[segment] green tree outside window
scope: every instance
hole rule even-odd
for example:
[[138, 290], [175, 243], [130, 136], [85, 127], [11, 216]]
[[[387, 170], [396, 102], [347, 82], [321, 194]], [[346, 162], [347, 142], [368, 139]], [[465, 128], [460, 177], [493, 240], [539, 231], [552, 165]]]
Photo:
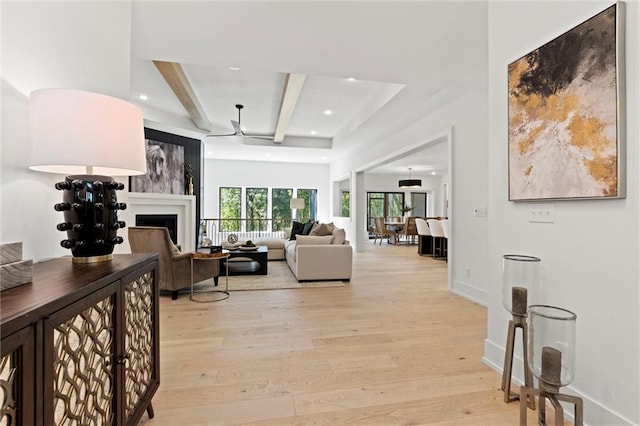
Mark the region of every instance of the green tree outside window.
[[224, 187], [219, 188], [220, 193], [219, 198], [220, 202], [219, 205], [220, 231], [232, 231], [236, 232], [240, 231], [241, 205], [241, 196], [242, 188]]

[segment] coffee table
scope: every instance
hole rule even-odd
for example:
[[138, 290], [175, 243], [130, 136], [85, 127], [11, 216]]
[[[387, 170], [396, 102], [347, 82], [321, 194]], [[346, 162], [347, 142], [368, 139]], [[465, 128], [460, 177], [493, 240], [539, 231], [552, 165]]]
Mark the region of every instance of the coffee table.
[[[229, 257], [226, 261], [229, 275], [267, 275], [268, 269], [268, 247], [264, 246], [256, 246], [258, 247], [254, 250], [249, 251], [238, 248], [233, 250], [229, 249]], [[238, 260], [241, 258], [245, 258], [248, 260]], [[232, 262], [230, 259], [239, 259]]]

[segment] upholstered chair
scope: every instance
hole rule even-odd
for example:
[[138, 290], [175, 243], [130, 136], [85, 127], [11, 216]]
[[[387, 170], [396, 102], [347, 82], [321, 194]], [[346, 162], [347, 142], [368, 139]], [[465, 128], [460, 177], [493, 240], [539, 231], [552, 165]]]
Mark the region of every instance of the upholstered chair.
[[[132, 253], [159, 253], [159, 263], [158, 280], [160, 289], [171, 291], [172, 299], [177, 299], [179, 290], [191, 286], [191, 253], [182, 253], [171, 240], [168, 229], [164, 227], [128, 227], [128, 237]], [[219, 271], [219, 261], [194, 261], [193, 279], [195, 283], [212, 278], [217, 286]]]
[[423, 218], [416, 218], [416, 225], [418, 236], [418, 254], [432, 254], [432, 239], [430, 230], [426, 220]]
[[436, 219], [428, 219], [427, 222], [429, 226], [432, 237], [432, 254], [435, 259], [436, 256], [441, 257], [445, 256], [444, 246], [446, 243], [445, 236], [442, 227], [441, 221]]

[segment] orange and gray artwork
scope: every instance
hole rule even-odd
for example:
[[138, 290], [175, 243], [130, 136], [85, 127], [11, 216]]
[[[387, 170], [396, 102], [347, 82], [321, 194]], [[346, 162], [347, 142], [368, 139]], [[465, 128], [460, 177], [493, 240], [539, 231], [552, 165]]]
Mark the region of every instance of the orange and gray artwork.
[[508, 69], [509, 147], [509, 200], [518, 200], [622, 197], [619, 171], [621, 138], [618, 129], [619, 107], [617, 69], [617, 6], [613, 5], [604, 11], [509, 65]]

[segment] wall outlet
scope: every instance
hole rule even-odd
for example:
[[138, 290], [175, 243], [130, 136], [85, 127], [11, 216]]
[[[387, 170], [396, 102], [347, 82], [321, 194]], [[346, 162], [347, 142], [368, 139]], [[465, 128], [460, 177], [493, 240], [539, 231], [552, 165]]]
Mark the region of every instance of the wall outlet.
[[466, 278], [471, 278], [471, 268], [466, 268], [465, 270], [465, 274]]

